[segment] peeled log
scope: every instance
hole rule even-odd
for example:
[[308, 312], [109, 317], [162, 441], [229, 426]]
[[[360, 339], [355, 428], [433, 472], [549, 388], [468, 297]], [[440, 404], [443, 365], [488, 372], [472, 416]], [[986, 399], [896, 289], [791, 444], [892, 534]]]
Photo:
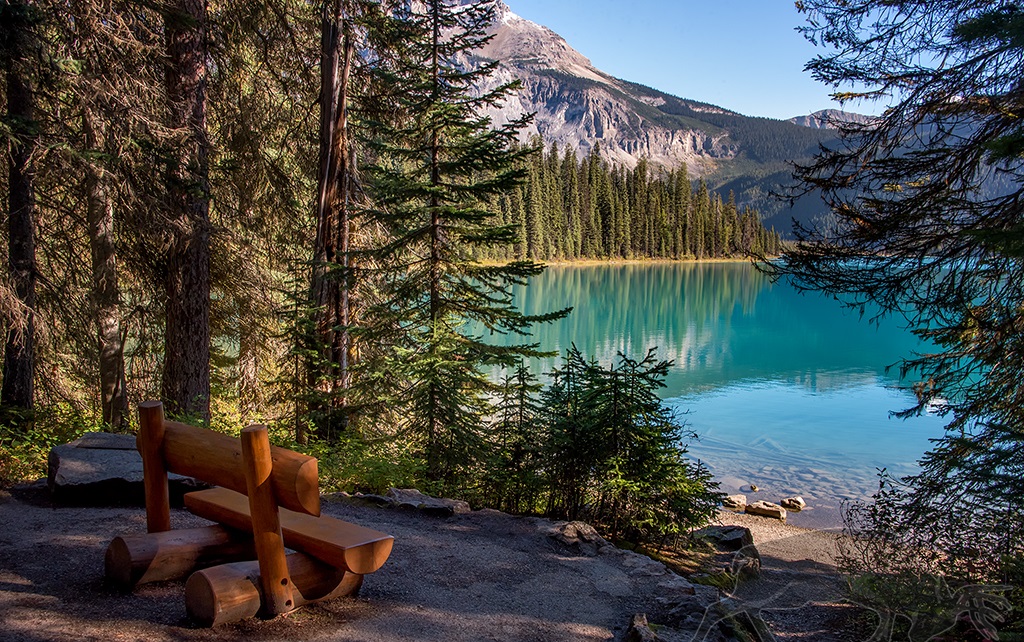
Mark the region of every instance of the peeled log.
[[[371, 573], [379, 569], [388, 558], [392, 550], [394, 538], [384, 533], [326, 516], [315, 518], [281, 508], [279, 515], [285, 546], [294, 550], [309, 554], [334, 567], [341, 568], [360, 575]], [[247, 496], [222, 488], [214, 488], [187, 494], [185, 498], [185, 506], [197, 516], [241, 530], [251, 531], [253, 527]]]
[[[259, 613], [261, 605], [259, 586], [260, 581], [258, 561], [226, 564], [198, 571], [189, 578], [185, 588], [186, 610], [191, 619], [202, 626], [216, 626], [255, 616]], [[294, 553], [287, 556], [288, 571], [292, 581], [293, 609], [312, 602], [354, 595], [361, 586], [363, 576], [332, 567], [302, 553]]]
[[[172, 421], [164, 421], [163, 456], [168, 471], [192, 477], [242, 493], [247, 491], [240, 440], [225, 434]], [[278, 504], [291, 510], [315, 516], [320, 516], [320, 504], [317, 459], [272, 445], [271, 450], [273, 487]]]
[[105, 574], [108, 581], [120, 590], [129, 591], [139, 584], [185, 578], [196, 569], [225, 563], [252, 559], [256, 556], [253, 540], [248, 534], [215, 525], [206, 527], [116, 537], [108, 546], [105, 557]]

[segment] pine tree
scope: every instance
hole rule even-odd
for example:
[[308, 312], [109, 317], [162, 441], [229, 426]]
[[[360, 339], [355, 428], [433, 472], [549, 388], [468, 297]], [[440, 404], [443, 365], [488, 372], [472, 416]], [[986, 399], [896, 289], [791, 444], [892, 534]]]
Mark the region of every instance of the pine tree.
[[514, 365], [522, 357], [538, 354], [533, 343], [498, 348], [467, 332], [467, 321], [481, 324], [488, 332], [527, 333], [532, 323], [562, 317], [566, 311], [541, 317], [525, 317], [512, 302], [511, 287], [539, 273], [543, 267], [530, 261], [484, 266], [472, 259], [472, 247], [507, 246], [515, 242], [514, 226], [495, 227], [488, 206], [499, 195], [515, 188], [524, 176], [518, 164], [532, 151], [512, 149], [518, 132], [527, 122], [518, 120], [494, 129], [479, 113], [483, 107], [498, 104], [516, 85], [508, 84], [477, 94], [473, 90], [494, 72], [496, 62], [474, 67], [462, 63], [487, 40], [484, 31], [494, 18], [495, 2], [467, 4], [445, 0], [428, 0], [421, 9], [410, 5], [391, 18], [406, 36], [393, 59], [377, 65], [380, 85], [390, 87], [394, 119], [377, 123], [368, 142], [377, 160], [367, 168], [374, 205], [368, 213], [390, 237], [378, 254], [389, 265], [383, 298], [374, 311], [380, 322], [398, 330], [390, 335], [386, 366], [402, 387], [394, 400], [405, 410], [403, 431], [419, 440], [428, 479], [447, 489], [455, 489], [486, 452], [484, 417], [490, 408], [487, 395], [495, 386], [482, 370], [486, 364]]

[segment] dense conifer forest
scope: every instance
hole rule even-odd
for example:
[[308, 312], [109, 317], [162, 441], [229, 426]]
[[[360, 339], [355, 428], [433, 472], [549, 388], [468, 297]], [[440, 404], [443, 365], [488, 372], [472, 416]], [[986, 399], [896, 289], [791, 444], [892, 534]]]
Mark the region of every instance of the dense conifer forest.
[[540, 139], [533, 141], [538, 151], [528, 162], [525, 183], [500, 197], [497, 220], [517, 227], [517, 242], [490, 255], [495, 258], [527, 257], [540, 260], [610, 259], [626, 258], [700, 259], [779, 254], [781, 243], [778, 233], [765, 229], [757, 212], [749, 208], [738, 208], [731, 193], [724, 201], [721, 194], [709, 191], [703, 180], [691, 181], [685, 166], [674, 168], [653, 167], [642, 159], [633, 170], [611, 165], [601, 159], [599, 145], [581, 159], [573, 149], [559, 150], [556, 144], [545, 150]]

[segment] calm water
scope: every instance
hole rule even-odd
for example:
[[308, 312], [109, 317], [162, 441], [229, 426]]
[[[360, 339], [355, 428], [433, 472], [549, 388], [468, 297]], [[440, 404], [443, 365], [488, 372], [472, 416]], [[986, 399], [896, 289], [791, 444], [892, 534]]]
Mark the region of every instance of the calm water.
[[[544, 349], [562, 351], [573, 342], [587, 355], [608, 363], [620, 350], [636, 357], [655, 346], [660, 358], [675, 362], [661, 396], [701, 438], [690, 444], [690, 453], [710, 467], [726, 492], [733, 493], [753, 482], [762, 489], [747, 498], [775, 501], [792, 494], [802, 495], [813, 508], [790, 516], [789, 523], [816, 527], [837, 526], [841, 500], [867, 497], [877, 486], [876, 469], [884, 467], [901, 474], [912, 472], [929, 439], [942, 435], [943, 420], [928, 415], [907, 420], [891, 419], [889, 413], [912, 405], [912, 394], [899, 390], [897, 372], [886, 373], [886, 367], [922, 348], [917, 339], [893, 322], [873, 325], [822, 296], [800, 294], [785, 284], [774, 284], [745, 263], [667, 264], [551, 267], [518, 294], [524, 311], [533, 314], [571, 305], [576, 309], [566, 320], [538, 328], [534, 335]], [[548, 371], [554, 361], [535, 364], [539, 371]]]

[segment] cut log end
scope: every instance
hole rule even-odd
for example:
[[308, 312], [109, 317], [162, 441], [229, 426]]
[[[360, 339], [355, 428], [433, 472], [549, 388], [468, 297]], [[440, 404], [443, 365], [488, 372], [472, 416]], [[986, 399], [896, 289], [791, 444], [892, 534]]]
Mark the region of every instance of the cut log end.
[[190, 618], [201, 626], [212, 627], [253, 617], [260, 611], [260, 592], [249, 577], [245, 569], [233, 564], [228, 564], [192, 573], [185, 586], [186, 610]]
[[[266, 604], [261, 604], [259, 567], [257, 562], [240, 562], [215, 567], [193, 573], [186, 585], [186, 607], [189, 617], [199, 625], [210, 627], [233, 622], [258, 615], [273, 616]], [[294, 584], [293, 600], [288, 609], [290, 611], [312, 602], [356, 595], [362, 584], [363, 576], [331, 567], [301, 553], [294, 553], [287, 556], [288, 568]]]
[[123, 592], [128, 592], [133, 589], [138, 579], [137, 577], [133, 577], [131, 553], [128, 546], [122, 537], [115, 537], [106, 550], [104, 562], [105, 577], [110, 585]]

